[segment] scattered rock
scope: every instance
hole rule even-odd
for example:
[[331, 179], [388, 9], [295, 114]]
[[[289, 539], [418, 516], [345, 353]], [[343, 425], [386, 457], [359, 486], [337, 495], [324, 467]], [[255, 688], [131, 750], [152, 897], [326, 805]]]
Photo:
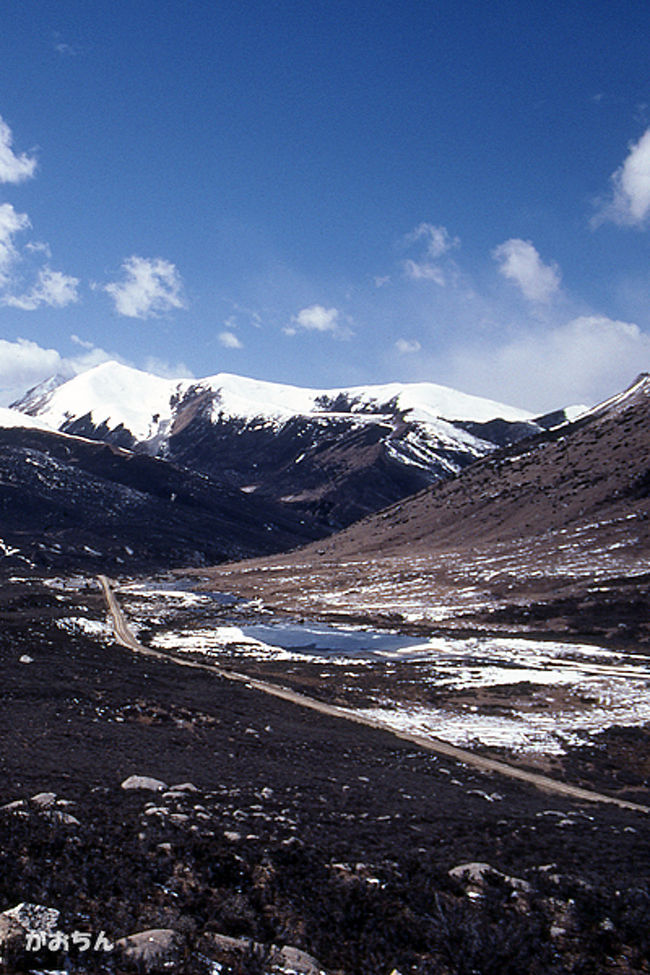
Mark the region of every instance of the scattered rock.
[[137, 964], [143, 971], [148, 972], [160, 966], [171, 967], [177, 962], [180, 956], [181, 939], [178, 933], [172, 929], [149, 929], [118, 940], [115, 944], [115, 949], [121, 952], [128, 960]]
[[15, 918], [2, 914], [0, 917], [0, 964], [7, 964], [7, 952], [11, 952], [22, 947], [25, 937], [25, 930]]
[[3, 912], [2, 917], [11, 919], [18, 923], [25, 931], [37, 931], [54, 932], [58, 924], [60, 913], [57, 909], [26, 902], [22, 902], [14, 907]]
[[34, 658], [26, 654], [24, 654], [19, 658], [19, 662], [23, 664], [30, 664], [34, 662]]
[[56, 803], [56, 794], [52, 792], [42, 792], [31, 797], [31, 802], [33, 803], [41, 808], [48, 808], [54, 806]]
[[219, 960], [228, 961], [252, 951], [268, 958], [268, 962], [272, 967], [272, 971], [286, 975], [326, 975], [325, 971], [316, 959], [307, 953], [293, 946], [286, 946], [279, 948], [274, 945], [269, 946], [247, 939], [235, 938], [214, 932], [210, 932], [205, 935], [203, 945], [204, 949]]
[[448, 871], [449, 875], [472, 886], [480, 888], [485, 884], [488, 875], [497, 876], [515, 890], [522, 892], [529, 892], [533, 889], [530, 884], [522, 879], [506, 875], [489, 864], [484, 862], [471, 862], [454, 867]]
[[325, 975], [325, 971], [317, 960], [307, 953], [299, 949], [292, 946], [284, 946], [273, 955], [273, 962], [281, 971], [298, 975]]
[[79, 826], [80, 822], [74, 815], [57, 809], [51, 810], [45, 810], [45, 814], [51, 821], [66, 825], [74, 825]]
[[200, 790], [192, 783], [188, 782], [183, 783], [171, 786], [170, 789], [174, 792], [189, 792], [196, 793]]
[[258, 947], [249, 939], [236, 938], [214, 932], [207, 932], [204, 939], [209, 942], [210, 948], [214, 949], [219, 955], [233, 955], [242, 954], [249, 951], [251, 947]]
[[241, 840], [241, 834], [237, 832], [233, 831], [224, 831], [223, 836], [231, 842], [237, 842]]
[[285, 847], [296, 848], [300, 848], [304, 847], [304, 843], [298, 836], [292, 836], [288, 838], [281, 841], [281, 845]]
[[131, 775], [120, 784], [122, 788], [128, 790], [138, 790], [163, 791], [168, 788], [166, 784], [160, 780], [151, 777], [135, 775]]
[[25, 808], [25, 801], [21, 799], [22, 800], [16, 800], [1, 806], [0, 805], [0, 809], [7, 811], [14, 812]]

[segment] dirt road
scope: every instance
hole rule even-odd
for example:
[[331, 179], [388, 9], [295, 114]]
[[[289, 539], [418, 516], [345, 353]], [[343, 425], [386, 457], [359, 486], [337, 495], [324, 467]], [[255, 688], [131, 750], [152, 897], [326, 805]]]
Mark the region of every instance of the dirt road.
[[454, 746], [442, 740], [425, 737], [398, 730], [379, 720], [366, 717], [348, 709], [329, 704], [296, 692], [286, 687], [250, 677], [244, 674], [148, 648], [138, 642], [129, 627], [106, 576], [100, 574], [98, 578], [112, 620], [115, 638], [119, 644], [135, 652], [167, 661], [172, 661], [181, 666], [207, 671], [225, 679], [242, 683], [247, 687], [314, 711], [380, 730], [424, 749], [449, 758], [487, 773], [494, 773], [530, 784], [541, 790], [581, 801], [613, 804], [619, 807], [643, 813], [650, 813], [650, 807], [588, 790], [552, 779]]

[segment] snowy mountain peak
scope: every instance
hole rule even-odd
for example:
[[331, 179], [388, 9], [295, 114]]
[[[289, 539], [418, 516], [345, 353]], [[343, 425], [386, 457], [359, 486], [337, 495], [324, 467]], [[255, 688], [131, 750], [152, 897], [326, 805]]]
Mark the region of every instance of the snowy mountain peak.
[[353, 415], [361, 420], [364, 415], [407, 414], [409, 420], [431, 423], [440, 420], [486, 422], [497, 417], [512, 422], [530, 421], [532, 414], [506, 405], [466, 394], [432, 383], [397, 383], [328, 389], [309, 389], [222, 373], [201, 379], [165, 379], [111, 360], [87, 371], [62, 384], [53, 384], [35, 389], [18, 404], [24, 413], [41, 416], [49, 425], [59, 429], [74, 420], [88, 415], [94, 426], [113, 430], [119, 427], [129, 431], [136, 440], [142, 442], [161, 436], [168, 428], [181, 404], [200, 395], [213, 401], [213, 417], [282, 422], [296, 416]]

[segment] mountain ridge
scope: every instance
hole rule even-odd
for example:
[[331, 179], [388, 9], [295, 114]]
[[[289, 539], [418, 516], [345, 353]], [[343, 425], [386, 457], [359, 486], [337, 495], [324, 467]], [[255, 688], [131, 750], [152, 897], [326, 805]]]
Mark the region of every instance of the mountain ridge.
[[[255, 380], [224, 373], [203, 379], [167, 380], [114, 362], [105, 363], [58, 386], [36, 387], [13, 406], [58, 430], [147, 453], [218, 479], [228, 486], [292, 508], [297, 518], [313, 521], [317, 535], [335, 531], [440, 479], [447, 478], [502, 445], [540, 431], [545, 427], [525, 411], [430, 383], [396, 383], [317, 390]], [[567, 412], [559, 410], [555, 418], [561, 423]]]

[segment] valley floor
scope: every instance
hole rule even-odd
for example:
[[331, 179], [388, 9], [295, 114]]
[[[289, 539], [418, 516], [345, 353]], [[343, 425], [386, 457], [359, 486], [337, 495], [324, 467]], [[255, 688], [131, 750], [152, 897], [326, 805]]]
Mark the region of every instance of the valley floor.
[[[650, 822], [644, 813], [561, 798], [422, 750], [389, 734], [285, 704], [246, 686], [117, 647], [106, 625], [101, 593], [93, 580], [7, 581], [0, 594], [0, 678], [4, 692], [0, 718], [0, 913], [27, 902], [61, 912], [53, 923], [70, 945], [27, 952], [26, 929], [12, 939], [0, 914], [0, 939], [5, 971], [245, 973], [326, 971], [329, 975], [582, 973], [650, 971]], [[548, 760], [552, 775], [645, 802], [650, 796], [647, 732], [618, 726], [587, 745], [566, 747]], [[332, 661], [250, 657], [245, 666], [302, 690], [335, 698]], [[174, 598], [158, 597], [158, 614], [141, 587], [119, 592], [130, 620], [138, 623], [138, 605], [148, 604], [138, 637], [153, 642], [179, 626], [179, 609], [169, 610]], [[366, 705], [377, 691], [378, 668], [348, 667], [355, 672], [346, 702]], [[132, 775], [155, 777], [161, 788], [122, 788]], [[74, 931], [93, 933], [92, 947], [84, 954], [71, 940]], [[213, 599], [212, 612], [251, 616], [251, 607], [220, 606]], [[201, 607], [183, 594], [185, 621]], [[405, 694], [413, 696], [418, 680], [404, 680]], [[412, 660], [394, 670], [405, 675]]]

